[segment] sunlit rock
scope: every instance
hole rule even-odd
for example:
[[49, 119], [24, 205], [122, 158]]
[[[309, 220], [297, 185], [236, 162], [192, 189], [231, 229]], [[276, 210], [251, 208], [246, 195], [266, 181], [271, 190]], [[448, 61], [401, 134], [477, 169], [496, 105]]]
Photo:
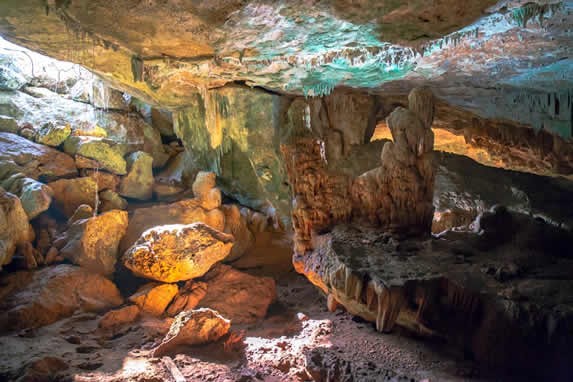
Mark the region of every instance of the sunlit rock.
[[12, 162], [8, 162], [0, 161], [0, 186], [9, 192], [18, 196], [26, 213], [30, 220], [33, 219], [49, 208], [52, 200], [53, 190], [48, 186], [31, 178], [27, 177], [23, 174], [19, 172], [18, 166]]
[[24, 245], [34, 240], [35, 235], [33, 230], [28, 221], [28, 217], [21, 204], [20, 200], [14, 195], [5, 191], [4, 189], [0, 187], [0, 267], [10, 263], [17, 247]]
[[202, 276], [217, 262], [227, 257], [233, 245], [233, 237], [210, 227], [202, 223], [195, 223], [188, 225], [171, 225], [157, 226], [149, 229], [142, 233], [140, 238], [126, 252], [123, 259], [125, 266], [137, 275], [163, 282], [171, 282], [184, 281]]
[[161, 357], [183, 345], [199, 345], [211, 342], [216, 341], [225, 335], [229, 331], [231, 322], [215, 311], [210, 309], [198, 309], [196, 310], [184, 311], [177, 315], [164, 339], [162, 341], [159, 346], [154, 349], [153, 356], [157, 357]]
[[123, 300], [116, 286], [109, 280], [101, 275], [89, 271], [80, 267], [69, 265], [57, 265], [33, 272], [25, 271], [5, 275], [0, 290], [1, 301], [0, 330], [3, 332], [28, 328], [35, 328], [50, 324], [71, 315], [80, 310], [91, 312], [100, 312], [120, 305]]
[[228, 261], [234, 261], [240, 257], [254, 245], [255, 238], [251, 231], [249, 230], [246, 219], [241, 213], [238, 206], [233, 204], [234, 205], [223, 205], [222, 209], [225, 215], [225, 225], [224, 232], [231, 234], [235, 239], [235, 243], [229, 255], [225, 260]]
[[126, 211], [113, 210], [99, 215], [84, 219], [79, 220], [72, 223], [66, 232], [66, 237], [67, 243], [60, 251], [63, 256], [71, 261], [75, 264], [95, 272], [106, 275], [110, 275], [114, 272], [116, 263], [118, 256], [118, 249], [119, 243], [126, 231], [128, 223], [128, 217]]
[[116, 192], [109, 189], [106, 189], [98, 194], [99, 200], [100, 202], [99, 211], [104, 212], [116, 209], [119, 210], [126, 210], [128, 206], [128, 202], [123, 198]]
[[149, 314], [155, 316], [161, 316], [165, 311], [178, 292], [178, 288], [177, 284], [166, 284], [150, 283], [144, 285], [133, 295], [129, 297], [129, 300], [137, 305], [140, 309], [142, 313]]

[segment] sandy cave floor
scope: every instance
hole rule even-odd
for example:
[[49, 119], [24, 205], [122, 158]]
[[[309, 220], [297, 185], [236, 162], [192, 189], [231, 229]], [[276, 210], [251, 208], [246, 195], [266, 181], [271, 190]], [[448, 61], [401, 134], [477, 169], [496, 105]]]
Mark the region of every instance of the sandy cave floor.
[[302, 276], [290, 271], [277, 277], [278, 302], [271, 306], [266, 319], [257, 325], [231, 328], [236, 333], [244, 332], [244, 344], [225, 341], [200, 347], [179, 349], [176, 354], [160, 359], [149, 357], [150, 350], [162, 339], [159, 333], [167, 328], [165, 323], [157, 319], [144, 318], [112, 336], [103, 333], [97, 328], [98, 314], [79, 314], [43, 328], [0, 337], [0, 380], [13, 380], [31, 370], [30, 365], [39, 360], [32, 368], [60, 370], [57, 377], [49, 380], [98, 381], [292, 381], [311, 380], [305, 369], [309, 358], [331, 360], [313, 376], [322, 375], [321, 380], [337, 380], [340, 370], [349, 364], [362, 370], [358, 380], [384, 381], [404, 381], [415, 380], [448, 381], [465, 380], [476, 372], [471, 362], [458, 360], [452, 355], [445, 354], [434, 346], [397, 333], [388, 335], [377, 333], [371, 323], [364, 322], [343, 311], [327, 312], [325, 297]]

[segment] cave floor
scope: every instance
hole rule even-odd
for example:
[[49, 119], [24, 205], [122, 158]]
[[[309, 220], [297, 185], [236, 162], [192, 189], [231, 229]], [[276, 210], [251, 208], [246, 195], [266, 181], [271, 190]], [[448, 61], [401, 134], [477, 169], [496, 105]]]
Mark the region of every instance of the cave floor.
[[178, 348], [177, 353], [163, 358], [152, 358], [149, 354], [169, 325], [158, 319], [144, 318], [111, 336], [100, 331], [97, 327], [99, 316], [94, 314], [79, 314], [46, 327], [0, 337], [0, 380], [14, 380], [23, 375], [52, 375], [49, 379], [22, 378], [28, 380], [119, 381], [274, 381], [337, 380], [408, 381], [412, 380], [453, 381], [476, 377], [477, 368], [469, 361], [462, 360], [459, 356], [445, 353], [438, 345], [420, 341], [395, 331], [391, 334], [379, 334], [373, 325], [340, 310], [331, 313], [327, 310], [325, 297], [302, 276], [290, 270], [277, 277], [278, 300], [270, 309], [266, 319], [259, 324], [232, 328], [233, 333], [244, 333], [243, 342], [223, 341], [199, 347]]

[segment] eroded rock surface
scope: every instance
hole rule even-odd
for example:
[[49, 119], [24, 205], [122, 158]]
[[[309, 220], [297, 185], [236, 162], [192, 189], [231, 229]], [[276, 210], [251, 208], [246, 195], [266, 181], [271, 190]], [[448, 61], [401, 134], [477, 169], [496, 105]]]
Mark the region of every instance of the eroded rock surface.
[[158, 226], [146, 230], [130, 249], [124, 254], [124, 265], [137, 275], [163, 282], [170, 282], [185, 281], [202, 276], [217, 262], [227, 257], [233, 245], [234, 240], [232, 236], [221, 232], [203, 223], [195, 223], [188, 225], [170, 225]]
[[60, 319], [71, 316], [76, 311], [100, 312], [120, 305], [123, 300], [117, 288], [111, 281], [104, 277], [77, 266], [67, 265], [58, 265], [45, 268], [34, 272], [24, 271], [13, 273], [3, 276], [3, 285], [0, 291], [1, 302], [0, 327], [3, 332], [28, 328], [35, 328], [53, 323]]
[[30, 243], [35, 237], [34, 231], [28, 221], [28, 217], [21, 204], [20, 200], [14, 195], [5, 191], [4, 189], [0, 187], [0, 268], [4, 265], [9, 264], [18, 247]]
[[153, 350], [153, 354], [156, 358], [167, 354], [182, 345], [199, 345], [218, 340], [225, 335], [229, 331], [231, 323], [226, 319], [215, 311], [210, 309], [199, 309], [182, 312], [176, 316], [167, 334], [159, 346]]
[[199, 306], [209, 308], [218, 312], [226, 318], [230, 319], [233, 324], [246, 324], [256, 322], [264, 318], [271, 303], [275, 301], [276, 297], [276, 289], [275, 282], [272, 278], [266, 277], [257, 277], [237, 270], [229, 266], [224, 265], [220, 265], [206, 276], [207, 282], [207, 292], [204, 298], [199, 302]]

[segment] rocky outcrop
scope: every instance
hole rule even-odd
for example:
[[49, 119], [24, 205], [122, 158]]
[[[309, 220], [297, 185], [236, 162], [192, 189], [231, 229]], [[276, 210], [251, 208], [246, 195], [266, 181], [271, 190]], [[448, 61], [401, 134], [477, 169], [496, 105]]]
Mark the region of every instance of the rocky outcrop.
[[91, 271], [105, 275], [110, 275], [114, 272], [118, 254], [118, 249], [119, 243], [126, 231], [128, 223], [128, 216], [126, 211], [114, 210], [102, 214], [85, 219], [78, 220], [71, 224], [66, 232], [65, 236], [66, 243], [60, 252], [63, 256], [78, 265]]
[[165, 311], [173, 299], [177, 294], [179, 289], [176, 284], [166, 284], [150, 283], [143, 286], [133, 295], [129, 297], [129, 300], [138, 306], [142, 313], [149, 314], [155, 316], [161, 316]]
[[22, 137], [8, 133], [0, 132], [0, 160], [13, 162], [20, 167], [22, 173], [34, 179], [39, 179], [52, 180], [57, 178], [77, 176], [77, 171], [73, 159], [69, 156], [52, 148], [32, 142]]
[[276, 296], [276, 289], [275, 282], [272, 278], [266, 277], [256, 277], [237, 270], [229, 266], [224, 265], [220, 265], [206, 276], [207, 288], [207, 292], [204, 298], [199, 302], [199, 306], [209, 308], [218, 312], [225, 317], [231, 320], [232, 324], [243, 324], [254, 323], [264, 318], [271, 303], [275, 302]]
[[34, 232], [28, 221], [28, 217], [21, 204], [20, 200], [14, 195], [7, 192], [0, 187], [0, 267], [10, 263], [14, 254], [18, 247], [28, 244], [34, 240]]
[[[389, 234], [370, 228], [356, 226], [338, 226], [330, 233], [317, 237], [315, 250], [303, 256], [295, 255], [295, 267], [326, 293], [352, 313], [375, 323], [378, 330], [384, 332], [391, 331], [396, 324], [428, 338], [442, 338], [464, 349], [482, 362], [492, 367], [546, 372], [541, 359], [558, 364], [563, 368], [568, 345], [573, 339], [570, 334], [573, 310], [567, 297], [573, 285], [560, 276], [569, 272], [573, 264], [569, 256], [562, 256], [571, 235], [525, 216], [498, 209], [483, 216], [483, 223], [476, 222], [481, 232], [456, 232], [428, 241], [418, 240], [397, 240]], [[553, 330], [548, 333], [545, 326], [548, 320], [554, 322]], [[521, 349], [519, 353], [503, 350], [517, 347]], [[549, 338], [560, 337], [557, 342]]]
[[39, 270], [34, 272], [24, 271], [13, 273], [3, 276], [0, 292], [1, 310], [0, 319], [2, 332], [40, 327], [70, 316], [77, 311], [100, 312], [120, 305], [123, 300], [115, 285], [106, 278], [82, 268], [70, 265], [58, 265]]
[[194, 223], [189, 225], [170, 225], [158, 226], [146, 230], [131, 248], [127, 250], [124, 256], [124, 265], [137, 275], [163, 282], [173, 282], [189, 280], [203, 275], [217, 262], [227, 258], [233, 244], [233, 237], [217, 230], [203, 223]]
[[159, 346], [154, 349], [153, 356], [157, 357], [161, 357], [169, 353], [174, 350], [179, 346], [186, 345], [199, 345], [216, 341], [226, 335], [230, 328], [230, 321], [226, 319], [216, 312], [210, 309], [198, 309], [189, 311], [182, 312], [176, 316], [168, 332]]
[[366, 217], [370, 223], [378, 225], [388, 230], [399, 233], [429, 234], [434, 210], [432, 204], [435, 174], [435, 166], [433, 154], [434, 137], [431, 128], [434, 116], [434, 102], [432, 92], [426, 88], [413, 89], [409, 96], [409, 110], [399, 107], [389, 115], [388, 124], [392, 133], [393, 141], [385, 144], [381, 156], [381, 167], [370, 171], [357, 178], [352, 186], [352, 194], [354, 215]]

